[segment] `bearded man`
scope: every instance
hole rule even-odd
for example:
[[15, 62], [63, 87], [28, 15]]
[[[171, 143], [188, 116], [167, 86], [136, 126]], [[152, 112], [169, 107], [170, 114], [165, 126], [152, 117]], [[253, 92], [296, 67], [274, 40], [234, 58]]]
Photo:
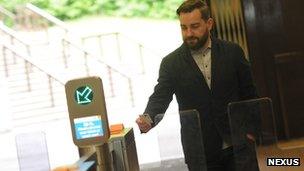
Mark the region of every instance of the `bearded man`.
[[[187, 0], [180, 5], [176, 12], [179, 18], [183, 40], [183, 44], [163, 59], [160, 66], [158, 82], [153, 93], [150, 97], [144, 113], [149, 115], [153, 119], [157, 114], [164, 113], [172, 99], [173, 94], [175, 94], [179, 107], [179, 111], [194, 109], [198, 111], [200, 119], [202, 136], [207, 162], [208, 171], [230, 171], [234, 170], [233, 152], [230, 135], [230, 128], [227, 113], [227, 105], [231, 102], [256, 98], [257, 94], [253, 81], [249, 63], [244, 56], [244, 52], [239, 45], [212, 37], [210, 33], [214, 22], [210, 15], [210, 10], [204, 1], [197, 0]], [[185, 157], [185, 161], [188, 166], [189, 170], [198, 171], [203, 168], [193, 152], [187, 150], [191, 144], [186, 135], [181, 134]], [[140, 116], [136, 121], [142, 133], [143, 132], [148, 132], [154, 125]], [[254, 137], [248, 135], [248, 139], [254, 140]]]

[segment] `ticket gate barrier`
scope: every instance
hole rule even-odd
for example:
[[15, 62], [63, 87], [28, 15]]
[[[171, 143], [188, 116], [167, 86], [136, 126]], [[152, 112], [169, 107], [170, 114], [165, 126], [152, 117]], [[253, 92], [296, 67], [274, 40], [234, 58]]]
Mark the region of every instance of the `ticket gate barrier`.
[[110, 155], [107, 143], [110, 135], [108, 124], [107, 113], [103, 88], [102, 82], [101, 78], [97, 77], [87, 77], [85, 78], [81, 78], [68, 81], [65, 85], [65, 89], [67, 102], [73, 141], [76, 146], [80, 147], [95, 146], [97, 159], [97, 170], [104, 171], [111, 171], [110, 165], [111, 161]]
[[[177, 114], [179, 119], [177, 120], [168, 120], [164, 114], [158, 114], [155, 118], [155, 123], [161, 122], [154, 128], [157, 129], [166, 125], [165, 129], [159, 130], [162, 135], [158, 134], [158, 138], [161, 161], [158, 166], [153, 165], [152, 167], [148, 164], [142, 165], [140, 170], [145, 171], [187, 171], [188, 169], [184, 161], [191, 159], [191, 161], [199, 162], [198, 171], [207, 171], [207, 166], [201, 130], [201, 120], [199, 114], [196, 110], [189, 110], [185, 111], [181, 111]], [[126, 128], [122, 133], [111, 136], [108, 142], [112, 163], [112, 167], [114, 171], [139, 171], [139, 167], [137, 157], [133, 131], [132, 129]], [[96, 163], [97, 157], [95, 148], [91, 146], [92, 152], [88, 152], [81, 158], [79, 164], [88, 165], [86, 162], [92, 162]], [[171, 135], [176, 133], [179, 134], [178, 139], [172, 139]], [[176, 150], [179, 145], [181, 150], [181, 155], [176, 154]], [[87, 168], [88, 171], [96, 169], [95, 163], [91, 168]], [[186, 144], [187, 148], [182, 150], [181, 144]], [[147, 148], [147, 154], [149, 154], [149, 150], [156, 150], [151, 148]], [[166, 129], [169, 127], [173, 129]]]
[[139, 166], [136, 148], [134, 133], [132, 128], [126, 128], [119, 134], [111, 135], [110, 140], [109, 138], [110, 150], [113, 161], [113, 167], [114, 171], [139, 171]]
[[[108, 143], [108, 147], [110, 159], [111, 163], [108, 164], [111, 166], [107, 166], [107, 168], [112, 170], [113, 171], [139, 171], [139, 167], [137, 155], [135, 142], [133, 129], [131, 128], [125, 128], [122, 132], [118, 134], [112, 135], [111, 136]], [[105, 151], [100, 151], [100, 149], [96, 149], [96, 147], [90, 147], [86, 154], [81, 157], [76, 163], [76, 164], [79, 168], [80, 171], [95, 171], [97, 167], [98, 153], [101, 153]]]
[[80, 147], [94, 147], [95, 153], [80, 159], [80, 164], [88, 165], [88, 163], [82, 160], [91, 158], [95, 156], [94, 162], [96, 166], [91, 166], [83, 169], [87, 170], [93, 167], [98, 171], [114, 171], [114, 169], [121, 171], [125, 170], [128, 171], [134, 171], [139, 170], [133, 131], [132, 129], [126, 130], [121, 134], [110, 137], [110, 133], [108, 123], [107, 113], [102, 82], [101, 78], [97, 77], [88, 77], [84, 78], [81, 78], [68, 81], [65, 85], [66, 96], [72, 133], [74, 144]]
[[87, 77], [85, 78], [81, 78], [68, 81], [65, 85], [66, 96], [71, 127], [73, 138], [74, 144], [80, 147], [91, 146], [101, 146], [108, 141], [110, 134], [108, 126], [107, 112], [105, 102], [103, 87], [101, 78], [97, 77]]
[[196, 171], [207, 171], [207, 165], [205, 153], [205, 149], [203, 141], [201, 120], [203, 119], [199, 114], [197, 110], [191, 109], [189, 110], [179, 111], [178, 113], [170, 114], [157, 114], [154, 118], [154, 123], [158, 125], [155, 128], [157, 132], [157, 138], [159, 147], [160, 157], [160, 162], [149, 164], [142, 165], [141, 168], [142, 171], [188, 171], [186, 163], [190, 163], [192, 162], [196, 164]]
[[[272, 102], [270, 98], [260, 98], [258, 99], [254, 99], [230, 103], [228, 106], [228, 113], [231, 129], [232, 144], [234, 149], [234, 155], [236, 167], [236, 171], [278, 171], [300, 171], [304, 170], [304, 167], [301, 163], [304, 159], [303, 155], [304, 151], [303, 143], [300, 141], [278, 140], [276, 133], [275, 117], [272, 105]], [[249, 133], [254, 139], [248, 137]]]

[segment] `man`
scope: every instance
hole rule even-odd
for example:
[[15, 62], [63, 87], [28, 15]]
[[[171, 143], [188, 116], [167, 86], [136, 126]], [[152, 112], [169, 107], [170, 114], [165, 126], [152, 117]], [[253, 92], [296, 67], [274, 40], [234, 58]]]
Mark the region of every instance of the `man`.
[[[144, 113], [148, 114], [153, 119], [158, 113], [164, 113], [172, 99], [173, 94], [175, 94], [180, 110], [196, 109], [200, 115], [205, 153], [207, 160], [208, 171], [217, 171], [234, 170], [233, 151], [231, 146], [230, 131], [227, 113], [227, 104], [234, 101], [238, 101], [257, 97], [256, 89], [253, 83], [250, 67], [248, 62], [245, 58], [242, 49], [237, 44], [231, 43], [214, 38], [210, 34], [213, 24], [213, 20], [210, 16], [210, 11], [208, 6], [203, 2], [199, 0], [189, 0], [182, 3], [177, 10], [181, 27], [181, 31], [184, 43], [178, 48], [163, 59], [160, 66], [158, 83], [155, 87], [154, 92], [150, 97]], [[202, 170], [199, 162], [193, 159], [194, 154], [185, 150], [191, 144], [187, 143], [183, 143], [185, 158], [189, 170], [197, 171]], [[148, 132], [154, 125], [148, 122], [140, 116], [136, 121], [139, 127], [142, 132]], [[253, 136], [248, 133], [247, 137], [254, 140]], [[182, 140], [187, 137], [182, 135]]]

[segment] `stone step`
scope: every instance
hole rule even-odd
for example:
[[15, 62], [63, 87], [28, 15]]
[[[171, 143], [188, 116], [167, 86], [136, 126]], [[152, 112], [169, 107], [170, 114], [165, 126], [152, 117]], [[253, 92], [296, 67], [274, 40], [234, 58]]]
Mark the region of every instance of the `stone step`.
[[[16, 100], [11, 102], [12, 105], [11, 105], [14, 109], [12, 110], [18, 110], [19, 108], [23, 108], [25, 106], [30, 106], [34, 108], [34, 105], [37, 104], [41, 104], [43, 107], [45, 102], [47, 105], [48, 106], [52, 105], [51, 99], [50, 95], [42, 95], [40, 96], [31, 96], [23, 98], [20, 98], [20, 100]], [[65, 95], [66, 94], [60, 94], [60, 96], [54, 96], [54, 104], [64, 104], [66, 102]]]
[[19, 119], [25, 119], [37, 117], [45, 115], [52, 115], [57, 113], [61, 113], [63, 112], [67, 114], [67, 107], [66, 103], [63, 103], [63, 104], [55, 106], [55, 107], [48, 106], [39, 108], [32, 108], [29, 110], [18, 111], [13, 111], [12, 117], [14, 120]]
[[[15, 94], [10, 94], [10, 100], [15, 101], [26, 98], [34, 99], [32, 98], [44, 99], [42, 98], [47, 99], [46, 95], [49, 95], [49, 90], [40, 89], [36, 89], [29, 92], [23, 92]], [[65, 97], [65, 91], [63, 86], [59, 87], [58, 86], [54, 86], [53, 89], [53, 96], [56, 97]]]
[[29, 103], [28, 105], [24, 105], [16, 106], [11, 110], [15, 113], [26, 111], [30, 111], [34, 109], [39, 109], [44, 108], [51, 107], [51, 102], [49, 101], [40, 101], [42, 102], [37, 103], [39, 102], [35, 103]]

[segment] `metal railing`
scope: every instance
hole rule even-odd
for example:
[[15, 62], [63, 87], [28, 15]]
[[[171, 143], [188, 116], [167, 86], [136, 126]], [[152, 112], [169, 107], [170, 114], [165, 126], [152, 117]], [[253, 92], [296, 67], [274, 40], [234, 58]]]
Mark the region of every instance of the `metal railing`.
[[27, 3], [25, 7], [27, 10], [31, 11], [36, 14], [45, 19], [53, 24], [57, 26], [63, 30], [64, 30], [64, 33], [66, 37], [69, 31], [67, 26], [64, 22], [53, 16], [45, 11], [30, 3]]
[[15, 20], [16, 16], [16, 15], [8, 10], [1, 6], [0, 7], [0, 19], [3, 19], [4, 21], [5, 16], [11, 18], [9, 19]]
[[72, 46], [73, 47], [79, 50], [80, 50], [83, 55], [84, 59], [84, 63], [87, 75], [89, 74], [88, 59], [88, 58], [97, 60], [97, 62], [103, 65], [107, 68], [109, 76], [110, 87], [112, 96], [113, 97], [115, 96], [113, 79], [112, 78], [112, 72], [119, 74], [121, 77], [125, 78], [128, 82], [129, 91], [131, 99], [132, 106], [134, 106], [134, 99], [132, 82], [131, 77], [126, 74], [123, 73], [126, 73], [118, 70], [120, 69], [115, 68], [112, 66], [99, 59], [95, 58], [92, 54], [82, 47], [79, 46], [75, 43], [68, 39], [68, 35], [70, 35], [74, 37], [78, 37], [75, 35], [71, 34], [66, 24], [62, 21], [43, 10], [38, 7], [37, 7], [30, 3], [27, 3], [25, 8], [37, 14], [60, 28], [64, 30], [65, 35], [62, 41], [62, 45], [63, 51], [62, 49], [64, 65], [67, 69], [68, 67], [68, 55], [69, 57], [68, 51], [68, 47]]
[[99, 50], [101, 52], [99, 52], [101, 59], [103, 56], [103, 48], [102, 39], [107, 36], [114, 36], [116, 45], [116, 50], [118, 54], [118, 57], [120, 61], [123, 59], [123, 55], [121, 49], [121, 45], [120, 40], [123, 36], [124, 37], [128, 40], [128, 42], [135, 44], [136, 47], [137, 45], [139, 56], [140, 66], [141, 70], [140, 74], [145, 74], [146, 70], [145, 68], [143, 51], [146, 50], [150, 51], [150, 53], [155, 55], [157, 56], [161, 56], [152, 50], [147, 48], [148, 47], [144, 47], [144, 45], [121, 33], [117, 32], [114, 32], [110, 33], [102, 33], [94, 34], [86, 36], [81, 37], [81, 42], [84, 47], [86, 42], [87, 41], [91, 39], [97, 39]]
[[116, 40], [116, 46], [118, 54], [118, 57], [120, 61], [122, 60], [122, 56], [121, 51], [119, 40], [119, 34], [121, 33], [115, 32], [111, 33], [105, 33], [97, 34], [81, 37], [81, 42], [84, 47], [86, 40], [91, 39], [97, 38], [99, 46], [99, 48], [101, 56], [104, 56], [102, 55], [103, 53], [102, 38], [106, 36], [110, 36], [114, 35]]
[[37, 31], [37, 28], [40, 32], [42, 30], [44, 31], [46, 36], [46, 40], [42, 43], [39, 44], [49, 44], [50, 41], [49, 32], [48, 28], [50, 24], [49, 23], [53, 24], [57, 26], [64, 31], [64, 35], [66, 36], [68, 32], [66, 25], [61, 21], [48, 13], [37, 7], [29, 3], [25, 4], [27, 5], [17, 6], [15, 8], [16, 14], [9, 12], [11, 11], [5, 10], [6, 9], [2, 10], [1, 9], [0, 7], [0, 18], [1, 16], [1, 11], [3, 14], [7, 14], [8, 17], [12, 18], [14, 27], [15, 28], [19, 30], [33, 31]]
[[[27, 54], [25, 54], [16, 50], [15, 48], [8, 44], [3, 42], [0, 42], [1, 49], [2, 51], [2, 55], [4, 63], [5, 70], [8, 71], [8, 67], [7, 60], [8, 56], [7, 51], [8, 51], [13, 55], [21, 58], [24, 62], [24, 69], [27, 85], [28, 92], [29, 91], [31, 91], [31, 80], [30, 76], [29, 67], [34, 67], [36, 68], [45, 75], [47, 76], [48, 80], [48, 85], [50, 96], [51, 107], [54, 107], [55, 103], [54, 102], [54, 95], [52, 82], [54, 80], [58, 82], [62, 85], [64, 85], [65, 81], [62, 79], [60, 79], [56, 76], [50, 73], [52, 72], [48, 71], [47, 70], [47, 69], [40, 67], [36, 62], [32, 61], [30, 56]], [[8, 74], [5, 76], [8, 77]]]
[[[21, 43], [21, 45], [25, 47], [26, 51], [28, 56], [31, 56], [31, 44], [28, 42], [24, 40], [20, 37], [19, 37], [15, 31], [8, 27], [1, 21], [0, 22], [0, 30], [7, 35], [8, 35], [10, 39], [10, 43], [13, 45], [14, 45], [16, 40], [17, 42]], [[7, 77], [8, 75], [8, 70], [5, 70], [5, 73]], [[16, 60], [15, 55], [14, 54], [13, 58], [14, 60], [14, 64]]]
[[115, 73], [119, 75], [123, 78], [127, 80], [128, 84], [128, 88], [130, 96], [131, 103], [134, 108], [135, 104], [134, 97], [132, 82], [131, 77], [123, 73], [125, 73], [125, 72], [111, 66], [97, 58], [85, 49], [82, 47], [65, 38], [62, 39], [63, 60], [66, 68], [68, 68], [68, 57], [72, 55], [68, 54], [70, 47], [72, 47], [78, 50], [82, 53], [84, 60], [84, 64], [87, 76], [89, 76], [90, 72], [90, 68], [88, 65], [88, 60], [94, 60], [96, 64], [99, 64], [105, 67], [107, 70], [109, 78], [108, 77], [110, 87], [111, 95], [112, 97], [116, 97], [115, 96], [113, 77], [113, 73]]

